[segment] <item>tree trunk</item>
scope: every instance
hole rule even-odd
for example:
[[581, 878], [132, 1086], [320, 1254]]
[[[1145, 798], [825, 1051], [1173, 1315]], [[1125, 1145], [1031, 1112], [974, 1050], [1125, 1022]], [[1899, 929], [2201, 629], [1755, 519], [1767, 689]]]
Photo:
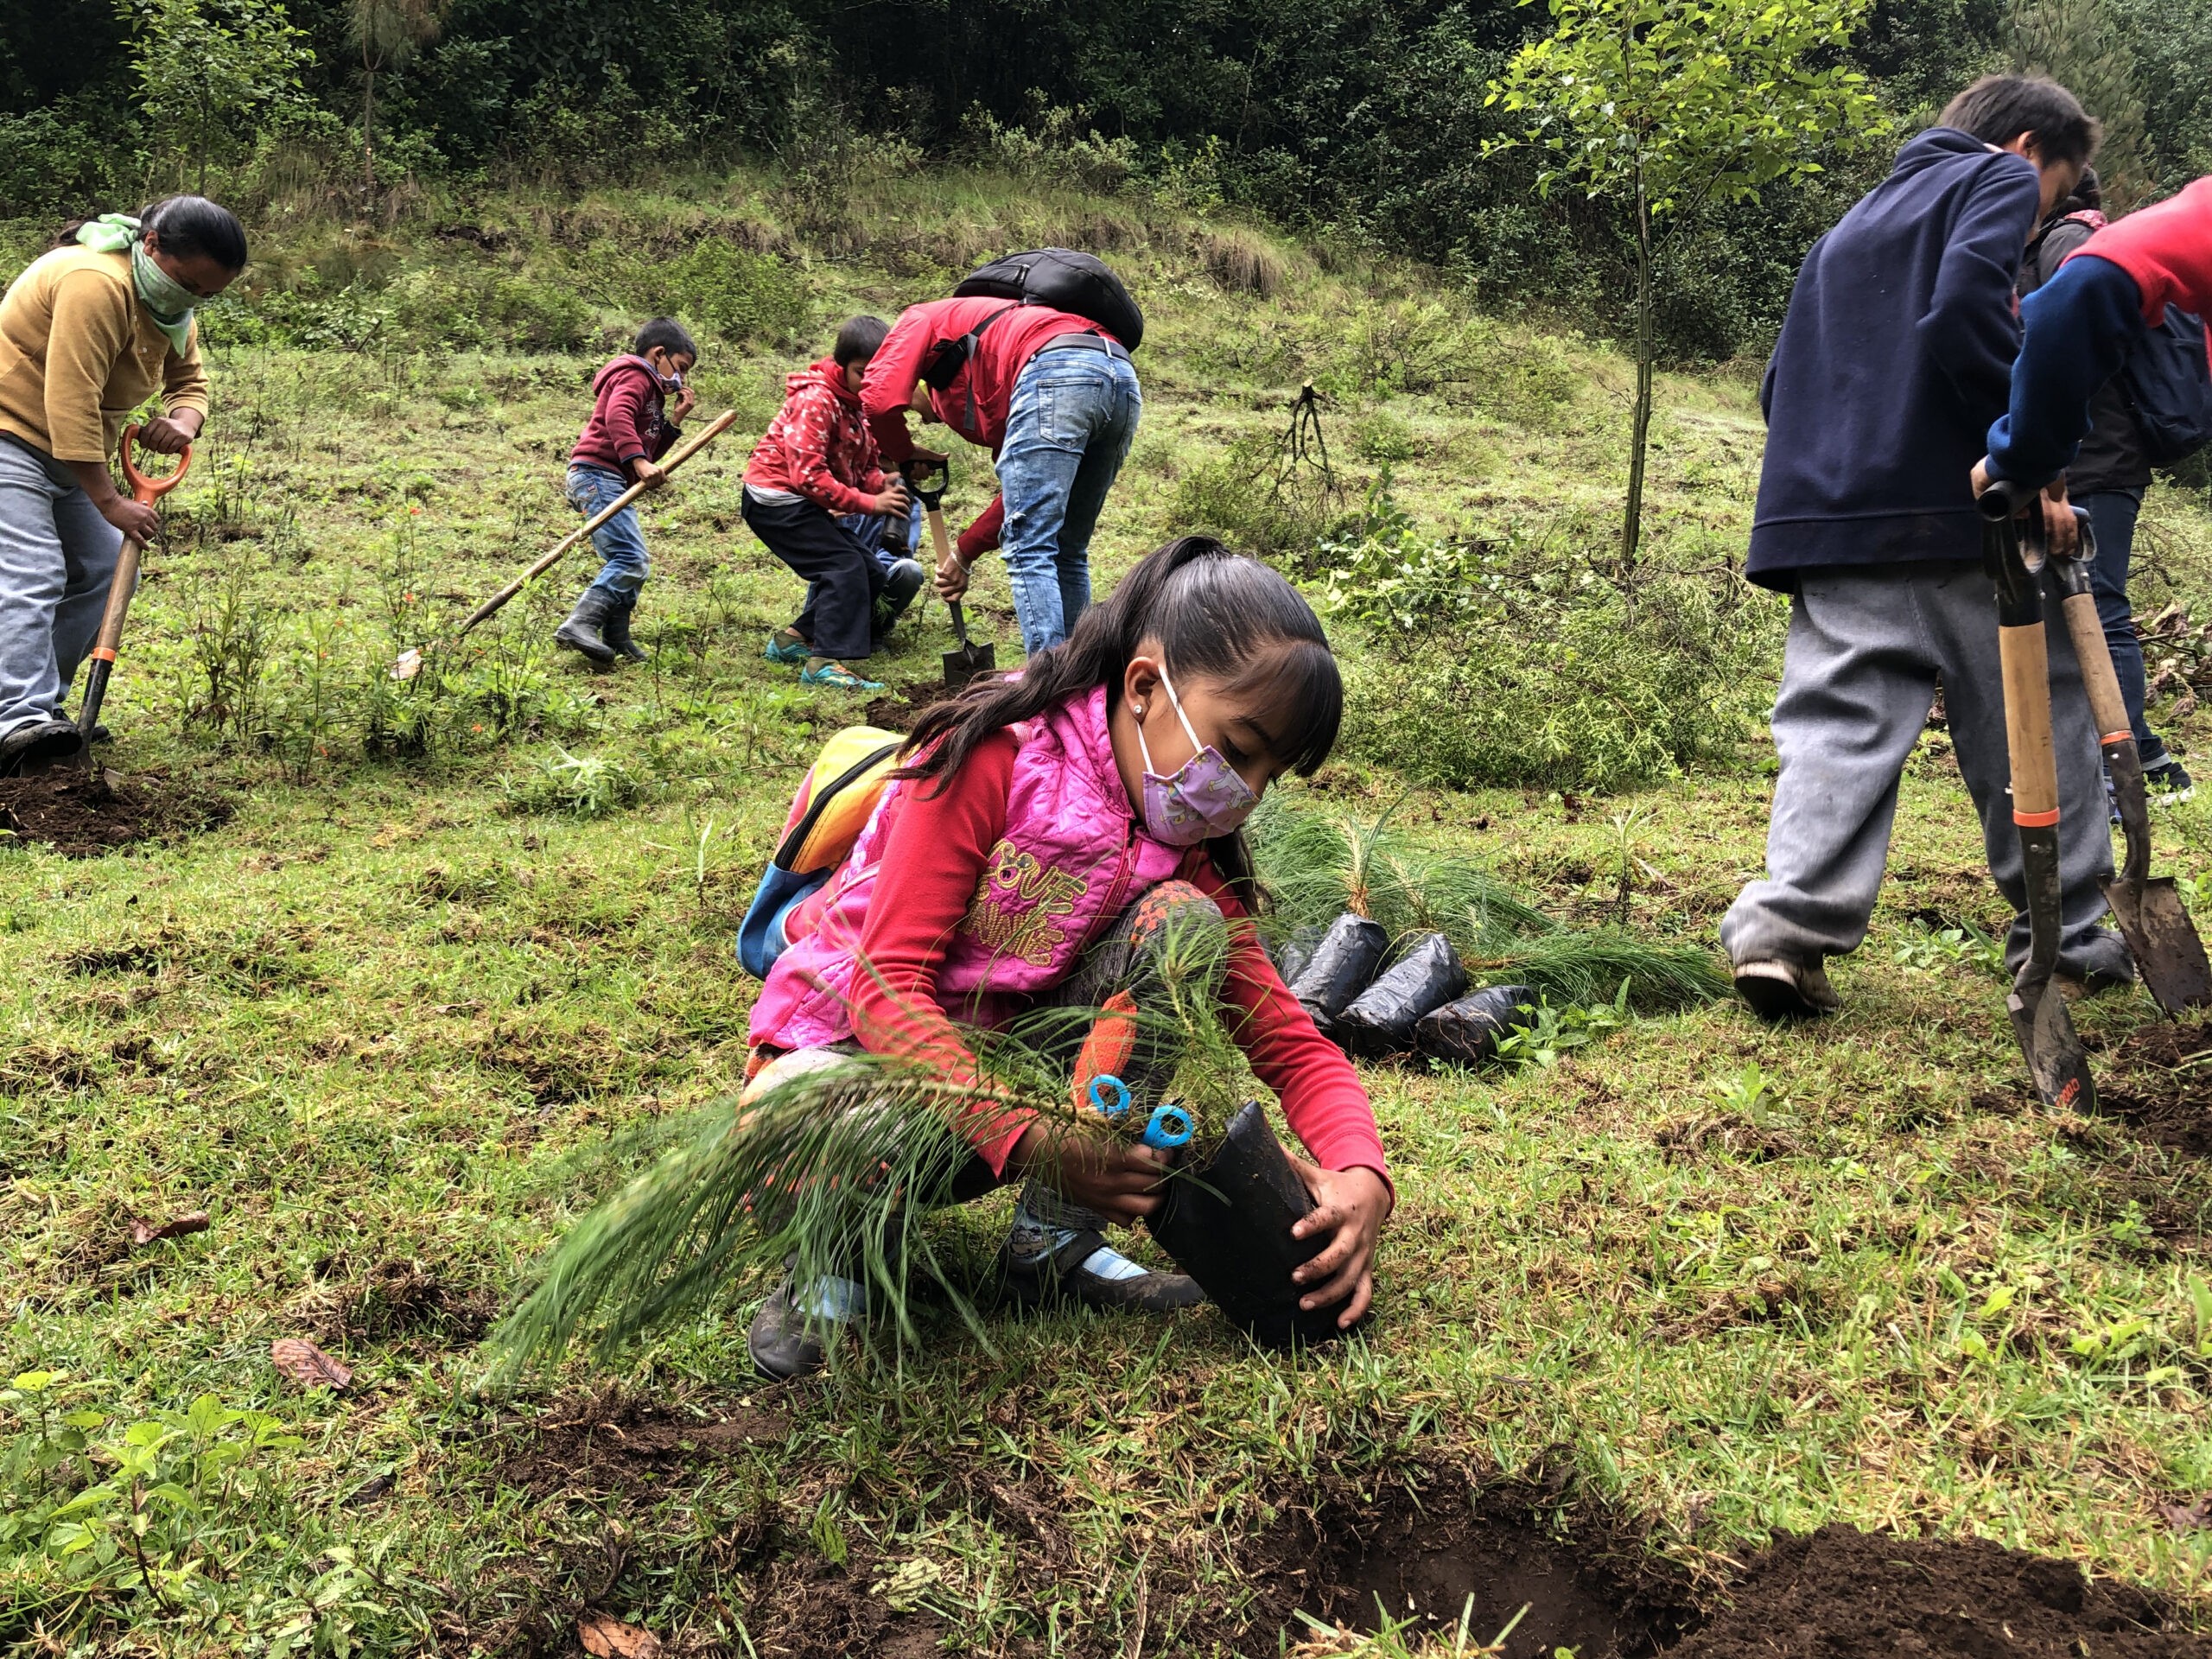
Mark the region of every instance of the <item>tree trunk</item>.
[[363, 124], [365, 181], [368, 196], [372, 200], [377, 188], [373, 151], [373, 127], [375, 104], [374, 86], [376, 65], [365, 50], [364, 59], [365, 83], [364, 119]]
[[1628, 488], [1623, 519], [1619, 566], [1623, 588], [1632, 588], [1640, 544], [1642, 510], [1649, 435], [1653, 407], [1653, 278], [1650, 219], [1640, 162], [1636, 176], [1635, 209], [1637, 245], [1637, 281], [1636, 338], [1636, 384]]

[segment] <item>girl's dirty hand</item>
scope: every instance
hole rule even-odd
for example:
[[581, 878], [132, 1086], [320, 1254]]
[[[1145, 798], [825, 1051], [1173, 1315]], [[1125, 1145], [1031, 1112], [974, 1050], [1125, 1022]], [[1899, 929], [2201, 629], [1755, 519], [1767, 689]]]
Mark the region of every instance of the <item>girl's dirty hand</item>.
[[1325, 1234], [1334, 1234], [1323, 1250], [1293, 1273], [1294, 1282], [1309, 1290], [1300, 1299], [1300, 1306], [1308, 1311], [1344, 1302], [1338, 1320], [1339, 1329], [1349, 1328], [1368, 1310], [1373, 1297], [1371, 1267], [1378, 1231], [1395, 1203], [1389, 1185], [1375, 1171], [1363, 1167], [1329, 1172], [1295, 1156], [1291, 1160], [1316, 1198], [1316, 1207], [1292, 1227], [1293, 1236], [1303, 1240]]
[[1008, 1157], [1008, 1167], [1037, 1177], [1071, 1202], [1097, 1211], [1120, 1224], [1129, 1225], [1157, 1211], [1162, 1200], [1156, 1188], [1169, 1172], [1161, 1154], [1145, 1145], [1115, 1142], [1071, 1126], [1039, 1119], [1025, 1129]]

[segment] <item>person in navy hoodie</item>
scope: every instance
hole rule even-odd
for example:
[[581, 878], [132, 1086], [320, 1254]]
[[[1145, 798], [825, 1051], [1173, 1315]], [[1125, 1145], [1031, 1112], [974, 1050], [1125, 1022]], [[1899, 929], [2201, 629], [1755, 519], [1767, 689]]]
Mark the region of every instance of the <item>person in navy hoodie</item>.
[[[1840, 1006], [1824, 963], [1862, 943], [1882, 880], [1900, 780], [1940, 682], [1959, 764], [1980, 817], [1991, 874], [2017, 912], [2005, 949], [2016, 964], [2028, 947], [2021, 854], [2011, 817], [1995, 608], [1968, 475], [2007, 401], [2019, 329], [2012, 287], [2031, 233], [2076, 184], [2099, 137], [2098, 125], [2066, 89], [2044, 78], [2004, 75], [1976, 80], [1900, 151], [1891, 173], [1813, 246], [1802, 269], [1761, 393], [1769, 431], [1745, 574], [1793, 600], [1772, 732], [1779, 759], [1764, 878], [1745, 887], [1720, 929], [1740, 996], [1770, 1020], [1831, 1013]], [[2133, 977], [2124, 941], [2104, 926], [2101, 880], [2113, 870], [2108, 836], [2086, 834], [2066, 843], [2060, 972], [2094, 988]], [[2050, 650], [2063, 815], [2075, 823], [2105, 823], [2096, 743], [2058, 605], [2050, 606]]]

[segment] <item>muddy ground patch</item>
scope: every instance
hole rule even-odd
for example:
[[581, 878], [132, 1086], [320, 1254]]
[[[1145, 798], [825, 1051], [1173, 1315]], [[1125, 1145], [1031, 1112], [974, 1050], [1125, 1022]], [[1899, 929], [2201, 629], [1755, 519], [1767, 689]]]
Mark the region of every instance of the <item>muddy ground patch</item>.
[[28, 777], [0, 779], [0, 829], [23, 841], [41, 843], [70, 857], [93, 857], [143, 842], [171, 840], [207, 830], [227, 820], [234, 809], [227, 798], [203, 788], [174, 782], [163, 773], [151, 770], [127, 778], [118, 772], [62, 768]]
[[2159, 1022], [2133, 1033], [2117, 1046], [2099, 1083], [2098, 1109], [2126, 1123], [2135, 1135], [2146, 1141], [2197, 1158], [2212, 1157], [2212, 1025]]

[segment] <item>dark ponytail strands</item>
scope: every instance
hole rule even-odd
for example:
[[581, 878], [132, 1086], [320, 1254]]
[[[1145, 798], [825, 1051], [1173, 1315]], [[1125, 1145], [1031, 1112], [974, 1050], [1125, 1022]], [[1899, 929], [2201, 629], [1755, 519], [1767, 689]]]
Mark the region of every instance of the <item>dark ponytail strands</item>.
[[[1147, 640], [1156, 640], [1173, 675], [1218, 681], [1236, 690], [1264, 689], [1287, 720], [1277, 734], [1278, 757], [1300, 775], [1310, 775], [1325, 762], [1336, 740], [1342, 716], [1342, 680], [1324, 632], [1312, 608], [1280, 572], [1208, 537], [1187, 536], [1167, 543], [1143, 559], [1105, 600], [1086, 611], [1065, 641], [1029, 658], [1019, 678], [975, 682], [956, 698], [933, 704], [918, 719], [902, 751], [913, 760], [894, 776], [936, 781], [939, 791], [985, 737], [1103, 684], [1109, 688], [1109, 709], [1118, 701], [1127, 665]], [[1249, 906], [1257, 905], [1249, 856], [1240, 833], [1206, 842], [1217, 868]]]
[[243, 225], [228, 209], [198, 195], [178, 195], [152, 204], [141, 211], [142, 232], [156, 233], [162, 251], [180, 258], [207, 257], [232, 273], [243, 270], [248, 262], [248, 243]]

